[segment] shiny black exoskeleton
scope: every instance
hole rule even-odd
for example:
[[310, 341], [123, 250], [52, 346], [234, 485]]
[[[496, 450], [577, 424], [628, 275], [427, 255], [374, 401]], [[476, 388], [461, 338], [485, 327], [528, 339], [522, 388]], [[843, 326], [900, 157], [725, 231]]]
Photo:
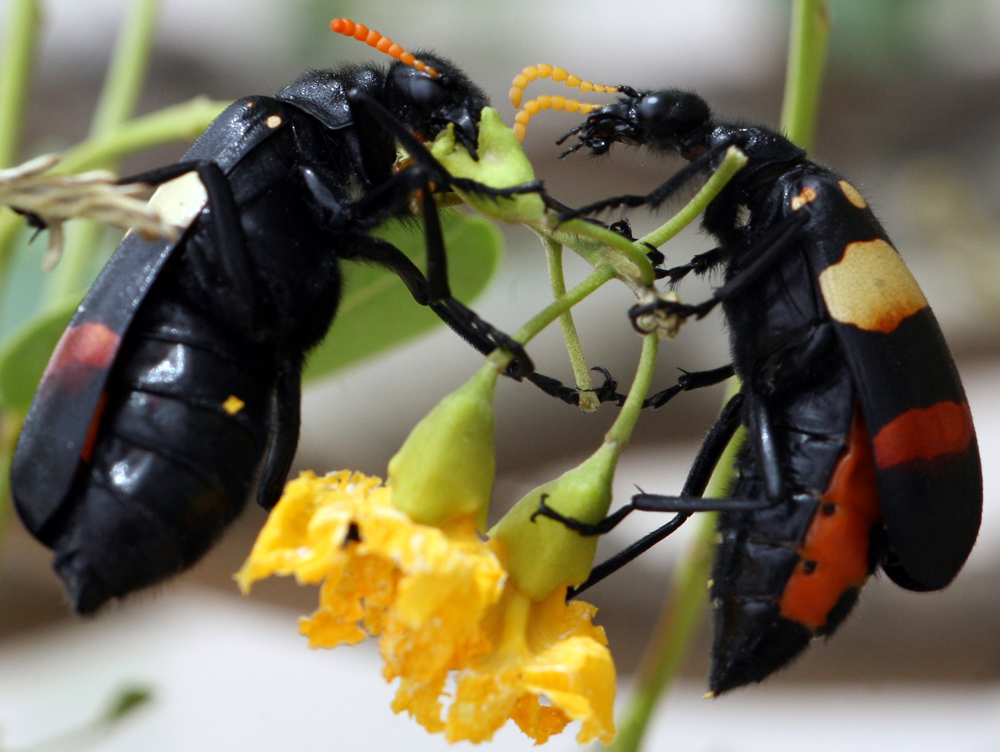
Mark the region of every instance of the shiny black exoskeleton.
[[[277, 501], [297, 445], [300, 417], [300, 375], [305, 354], [325, 335], [339, 305], [342, 259], [356, 259], [382, 265], [399, 274], [419, 303], [428, 305], [483, 353], [502, 345], [513, 349], [522, 372], [530, 372], [530, 362], [511, 340], [483, 322], [449, 294], [442, 237], [432, 194], [456, 186], [494, 196], [538, 190], [533, 184], [501, 192], [450, 176], [419, 143], [453, 124], [459, 141], [475, 155], [480, 113], [487, 97], [446, 59], [423, 55], [442, 75], [434, 77], [404, 64], [348, 66], [308, 73], [273, 97], [253, 96], [234, 103], [217, 118], [177, 165], [131, 179], [164, 184], [152, 202], [185, 231], [178, 242], [148, 241], [133, 233], [126, 237], [83, 301], [53, 355], [24, 424], [12, 465], [11, 486], [16, 508], [29, 530], [55, 552], [55, 566], [79, 613], [175, 574], [196, 562], [241, 509], [256, 486], [258, 501], [268, 509]], [[411, 195], [420, 188], [428, 250], [427, 277], [395, 247], [366, 233], [386, 218], [407, 213]], [[396, 173], [397, 142], [407, 149], [417, 166]]]
[[[698, 175], [714, 170], [730, 147], [740, 148], [749, 160], [706, 209], [702, 224], [720, 246], [666, 272], [672, 281], [723, 267], [724, 284], [698, 306], [664, 301], [632, 308], [633, 321], [655, 309], [701, 318], [721, 302], [730, 332], [733, 366], [685, 376], [683, 383], [650, 399], [658, 407], [681, 390], [718, 382], [735, 372], [743, 384], [706, 439], [679, 497], [641, 493], [598, 527], [582, 525], [542, 506], [539, 512], [589, 534], [607, 531], [634, 509], [677, 512], [671, 522], [596, 569], [576, 593], [610, 573], [676, 529], [694, 511], [721, 511], [711, 594], [715, 605], [715, 639], [709, 684], [715, 694], [764, 678], [800, 654], [815, 635], [830, 635], [850, 611], [867, 577], [879, 567], [898, 585], [915, 591], [944, 588], [961, 569], [977, 536], [982, 504], [981, 470], [974, 429], [958, 373], [928, 303], [860, 193], [838, 174], [807, 159], [804, 150], [769, 128], [714, 121], [706, 104], [693, 93], [674, 90], [641, 92], [623, 86], [620, 101], [596, 111], [564, 138], [580, 137], [569, 153], [585, 147], [600, 155], [619, 142], [682, 155], [691, 163], [649, 194], [614, 197], [566, 214], [573, 217], [617, 207], [658, 206]], [[738, 478], [728, 499], [701, 499], [722, 452], [741, 423], [749, 438], [737, 464]]]

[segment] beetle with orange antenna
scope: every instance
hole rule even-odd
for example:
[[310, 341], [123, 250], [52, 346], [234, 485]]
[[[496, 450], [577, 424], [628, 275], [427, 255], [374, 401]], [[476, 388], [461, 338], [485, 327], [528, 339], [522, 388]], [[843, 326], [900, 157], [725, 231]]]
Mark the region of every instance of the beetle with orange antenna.
[[[441, 229], [432, 193], [456, 188], [495, 197], [541, 190], [537, 183], [499, 191], [449, 175], [422, 145], [450, 126], [469, 153], [476, 154], [480, 113], [488, 103], [484, 93], [447, 59], [429, 55], [423, 61], [367, 27], [337, 18], [330, 27], [396, 58], [387, 68], [369, 63], [307, 73], [272, 97], [252, 96], [233, 103], [211, 124], [178, 164], [127, 179], [162, 185], [151, 200], [181, 232], [179, 241], [147, 240], [134, 232], [125, 238], [81, 304], [55, 350], [24, 423], [11, 467], [11, 489], [17, 510], [28, 529], [55, 552], [54, 566], [69, 590], [75, 611], [89, 613], [106, 601], [167, 578], [195, 563], [239, 512], [256, 486], [256, 500], [267, 509], [277, 502], [297, 445], [300, 419], [300, 376], [305, 354], [323, 338], [337, 311], [341, 285], [340, 260], [358, 258], [398, 273], [418, 303], [429, 307], [483, 354], [501, 346], [512, 351], [520, 374], [531, 374], [531, 361], [516, 342], [487, 324], [450, 294]], [[397, 247], [366, 233], [387, 218], [407, 214], [413, 192], [420, 190], [428, 253], [426, 277]], [[396, 172], [397, 142], [409, 153], [416, 166]]]

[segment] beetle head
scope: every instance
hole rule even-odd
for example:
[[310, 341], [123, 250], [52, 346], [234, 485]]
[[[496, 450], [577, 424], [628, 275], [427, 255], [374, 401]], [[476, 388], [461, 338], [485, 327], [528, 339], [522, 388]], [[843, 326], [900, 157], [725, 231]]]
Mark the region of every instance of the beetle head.
[[617, 102], [593, 112], [585, 122], [565, 135], [556, 143], [561, 143], [575, 134], [580, 141], [561, 156], [571, 153], [583, 147], [589, 148], [593, 154], [605, 154], [614, 143], [649, 146], [657, 150], [677, 151], [686, 156], [693, 156], [703, 147], [712, 125], [711, 113], [706, 103], [695, 94], [678, 90], [668, 90], [639, 92], [628, 87], [618, 87], [624, 96]]
[[487, 96], [451, 62], [436, 55], [421, 53], [421, 57], [441, 75], [433, 76], [401, 62], [392, 63], [387, 80], [387, 99], [393, 112], [419, 136], [426, 140], [432, 140], [450, 124], [454, 125], [456, 139], [476, 159], [480, 113], [489, 103]]
[[334, 19], [331, 23], [331, 30], [362, 42], [396, 59], [389, 70], [386, 80], [386, 106], [422, 140], [432, 140], [450, 124], [454, 124], [456, 139], [477, 160], [478, 126], [482, 109], [489, 104], [486, 95], [451, 62], [432, 54], [411, 53], [378, 32], [347, 19]]

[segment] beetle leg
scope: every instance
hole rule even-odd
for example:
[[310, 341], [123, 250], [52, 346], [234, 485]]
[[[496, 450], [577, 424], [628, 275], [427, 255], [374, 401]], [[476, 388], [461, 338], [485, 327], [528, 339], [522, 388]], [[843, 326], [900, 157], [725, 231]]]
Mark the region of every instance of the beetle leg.
[[[703, 442], [693, 463], [681, 492], [683, 496], [702, 496], [718, 462], [740, 424], [744, 397], [741, 391], [729, 400]], [[690, 516], [691, 512], [681, 512], [669, 521], [595, 567], [586, 581], [580, 585], [567, 591], [567, 599], [574, 597], [617, 571], [678, 529]]]
[[679, 393], [683, 391], [689, 391], [718, 384], [734, 375], [734, 366], [730, 364], [725, 366], [707, 371], [695, 372], [683, 372], [676, 384], [646, 398], [643, 403], [643, 408], [651, 407], [657, 409], [663, 406]]
[[697, 175], [713, 168], [719, 157], [732, 145], [732, 141], [727, 140], [710, 148], [702, 155], [671, 176], [668, 180], [646, 195], [621, 195], [596, 202], [560, 215], [559, 221], [563, 222], [585, 215], [594, 214], [619, 207], [632, 208], [645, 205], [655, 209]]
[[510, 363], [505, 372], [517, 380], [534, 371], [533, 363], [520, 343], [482, 319], [470, 309], [452, 296], [447, 275], [447, 256], [437, 207], [425, 176], [422, 188], [422, 203], [427, 253], [427, 274], [428, 290], [432, 305], [447, 308], [462, 327], [475, 336], [482, 335], [496, 346], [504, 348], [514, 356], [514, 360]]
[[718, 247], [697, 255], [688, 263], [665, 270], [664, 276], [668, 278], [670, 283], [677, 283], [691, 272], [701, 276], [726, 260], [728, 253], [724, 248]]
[[684, 317], [694, 316], [700, 320], [721, 302], [738, 295], [751, 286], [765, 273], [787, 252], [793, 247], [799, 231], [809, 220], [807, 209], [803, 208], [787, 217], [764, 235], [754, 248], [746, 252], [749, 257], [756, 257], [752, 263], [723, 285], [715, 290], [711, 298], [696, 305], [660, 300], [651, 303], [634, 305], [629, 311], [629, 315], [634, 324], [640, 317], [659, 311]]
[[292, 463], [298, 443], [301, 419], [301, 367], [293, 363], [286, 362], [279, 375], [273, 395], [272, 409], [273, 425], [268, 447], [257, 491], [257, 502], [267, 510], [271, 510], [280, 497]]
[[[532, 383], [551, 396], [556, 397], [571, 405], [579, 405], [579, 397], [581, 390], [574, 387], [569, 387], [556, 379], [533, 372], [525, 377]], [[628, 396], [616, 392], [617, 383], [606, 368], [596, 367], [591, 371], [597, 371], [604, 376], [604, 383], [600, 386], [586, 391], [596, 395], [599, 403], [614, 401], [621, 407]]]
[[327, 219], [335, 226], [341, 220], [358, 229], [374, 226], [401, 204], [407, 201], [415, 190], [421, 190], [427, 260], [426, 276], [403, 254], [388, 243], [375, 241], [354, 250], [353, 255], [382, 265], [400, 276], [418, 303], [429, 306], [450, 327], [484, 355], [500, 346], [513, 353], [515, 359], [505, 372], [517, 380], [534, 371], [533, 363], [520, 343], [482, 319], [470, 309], [452, 296], [447, 274], [447, 256], [437, 207], [430, 189], [428, 173], [419, 166], [400, 173], [369, 191], [359, 200], [346, 206], [335, 199], [316, 173], [307, 168], [303, 170], [303, 177], [315, 201], [332, 216]]
[[257, 296], [250, 264], [246, 251], [247, 245], [240, 218], [240, 212], [227, 177], [220, 166], [213, 162], [200, 160], [183, 162], [120, 179], [118, 184], [146, 183], [158, 185], [190, 172], [196, 172], [205, 189], [211, 211], [210, 225], [214, 234], [215, 246], [222, 272], [233, 294], [227, 297], [226, 305], [230, 308], [234, 318], [253, 322]]
[[770, 412], [764, 399], [751, 389], [746, 389], [747, 398], [745, 414], [745, 418], [751, 449], [756, 457], [767, 498], [774, 505], [783, 499], [784, 479], [778, 454], [778, 443], [774, 433], [773, 423]]

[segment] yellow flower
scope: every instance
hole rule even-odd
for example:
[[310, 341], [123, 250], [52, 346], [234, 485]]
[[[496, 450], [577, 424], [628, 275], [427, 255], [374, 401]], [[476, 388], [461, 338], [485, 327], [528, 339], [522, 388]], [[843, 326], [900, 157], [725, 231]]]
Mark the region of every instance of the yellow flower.
[[[392, 505], [390, 489], [375, 478], [345, 471], [320, 478], [309, 472], [288, 484], [237, 578], [245, 593], [255, 580], [272, 575], [294, 575], [301, 584], [320, 584], [320, 609], [299, 624], [313, 647], [332, 647], [379, 634], [386, 680], [400, 679], [392, 710], [408, 712], [430, 732], [444, 731], [449, 741], [485, 741], [510, 717], [539, 744], [574, 720], [581, 720], [580, 742], [598, 738], [607, 743], [613, 736], [614, 668], [602, 629], [591, 624], [595, 608], [582, 602], [565, 603], [565, 589], [558, 589], [537, 603], [512, 586], [501, 563], [501, 545], [481, 539], [471, 517], [456, 519], [443, 528], [417, 524]], [[455, 679], [454, 698], [446, 709], [442, 702], [447, 680]]]
[[566, 588], [558, 588], [541, 601], [533, 601], [508, 580], [501, 601], [488, 612], [482, 626], [493, 650], [469, 663], [457, 676], [455, 698], [448, 711], [446, 734], [448, 741], [488, 741], [509, 717], [539, 745], [576, 719], [583, 722], [576, 740], [583, 745], [596, 738], [607, 745], [614, 737], [613, 706], [615, 695], [615, 669], [603, 629], [590, 623], [597, 608], [581, 601], [566, 602]]

